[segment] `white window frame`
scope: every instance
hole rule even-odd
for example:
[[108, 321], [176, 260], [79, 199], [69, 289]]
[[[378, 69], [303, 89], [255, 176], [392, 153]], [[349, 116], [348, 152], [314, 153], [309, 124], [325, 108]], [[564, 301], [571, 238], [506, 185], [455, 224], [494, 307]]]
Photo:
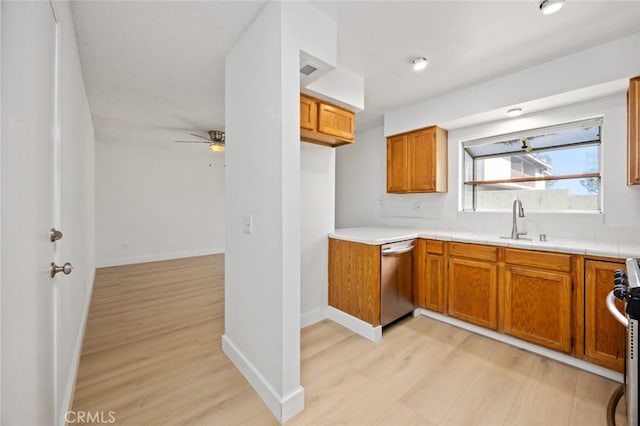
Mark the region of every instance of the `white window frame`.
[[[464, 213], [504, 212], [510, 209], [487, 209], [477, 210], [475, 193], [473, 196], [472, 209], [465, 209], [465, 187], [470, 184], [477, 185], [491, 183], [512, 182], [517, 183], [519, 179], [502, 179], [494, 181], [465, 180], [465, 148], [502, 142], [514, 139], [523, 139], [555, 131], [583, 126], [600, 126], [600, 140], [596, 143], [599, 147], [598, 173], [587, 173], [572, 175], [561, 175], [544, 178], [526, 178], [521, 182], [533, 182], [537, 181], [588, 178], [595, 177], [599, 179], [598, 204], [600, 209], [586, 210], [534, 210], [535, 213], [548, 213], [597, 214], [603, 213], [603, 193], [602, 152], [602, 141], [603, 115], [584, 119], [572, 121], [514, 132], [474, 139], [460, 141], [460, 161], [459, 172], [460, 183], [459, 212]], [[587, 146], [589, 142], [575, 144]], [[509, 155], [505, 153], [505, 158]]]

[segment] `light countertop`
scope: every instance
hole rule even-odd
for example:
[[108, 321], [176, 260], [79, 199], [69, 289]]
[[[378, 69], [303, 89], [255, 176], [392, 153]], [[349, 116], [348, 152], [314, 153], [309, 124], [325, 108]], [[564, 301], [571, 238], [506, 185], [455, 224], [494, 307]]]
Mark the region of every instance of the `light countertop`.
[[640, 257], [640, 244], [619, 243], [614, 241], [595, 241], [572, 239], [556, 239], [549, 237], [547, 241], [541, 242], [538, 235], [530, 235], [534, 240], [518, 240], [504, 239], [497, 235], [484, 233], [438, 230], [430, 230], [407, 228], [379, 227], [357, 227], [337, 229], [328, 235], [331, 238], [372, 245], [378, 245], [416, 238], [424, 238], [437, 240], [475, 243], [536, 250], [598, 256], [615, 258]]

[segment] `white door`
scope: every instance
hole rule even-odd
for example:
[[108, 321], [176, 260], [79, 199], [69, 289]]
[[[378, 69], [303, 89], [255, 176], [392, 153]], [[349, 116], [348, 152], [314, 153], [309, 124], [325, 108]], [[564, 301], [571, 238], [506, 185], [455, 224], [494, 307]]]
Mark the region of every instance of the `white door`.
[[1, 347], [1, 424], [40, 425], [55, 424], [55, 391], [54, 289], [49, 269], [50, 263], [55, 257], [54, 246], [49, 238], [49, 229], [53, 226], [54, 150], [56, 120], [55, 77], [56, 22], [49, 2], [2, 2], [1, 4], [1, 55], [2, 100], [1, 151], [1, 219], [2, 255], [0, 283]]

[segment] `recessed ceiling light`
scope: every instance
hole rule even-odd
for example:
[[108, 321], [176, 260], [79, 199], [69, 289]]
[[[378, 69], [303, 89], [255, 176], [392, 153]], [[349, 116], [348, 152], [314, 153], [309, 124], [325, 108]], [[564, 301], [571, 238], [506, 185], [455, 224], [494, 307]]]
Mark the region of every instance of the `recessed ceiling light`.
[[414, 71], [419, 71], [425, 69], [427, 65], [427, 59], [423, 57], [415, 58], [412, 62]]
[[543, 14], [548, 15], [555, 13], [560, 10], [563, 6], [565, 0], [542, 0], [539, 7]]
[[508, 117], [516, 117], [522, 115], [523, 112], [521, 108], [515, 108], [508, 110], [507, 113], [506, 113]]

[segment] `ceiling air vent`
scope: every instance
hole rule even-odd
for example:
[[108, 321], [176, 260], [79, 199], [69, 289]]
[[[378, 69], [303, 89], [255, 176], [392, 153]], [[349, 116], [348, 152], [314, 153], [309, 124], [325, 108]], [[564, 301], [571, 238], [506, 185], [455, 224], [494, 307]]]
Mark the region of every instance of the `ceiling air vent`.
[[301, 73], [308, 76], [317, 70], [317, 68], [309, 64], [305, 64], [300, 70]]

